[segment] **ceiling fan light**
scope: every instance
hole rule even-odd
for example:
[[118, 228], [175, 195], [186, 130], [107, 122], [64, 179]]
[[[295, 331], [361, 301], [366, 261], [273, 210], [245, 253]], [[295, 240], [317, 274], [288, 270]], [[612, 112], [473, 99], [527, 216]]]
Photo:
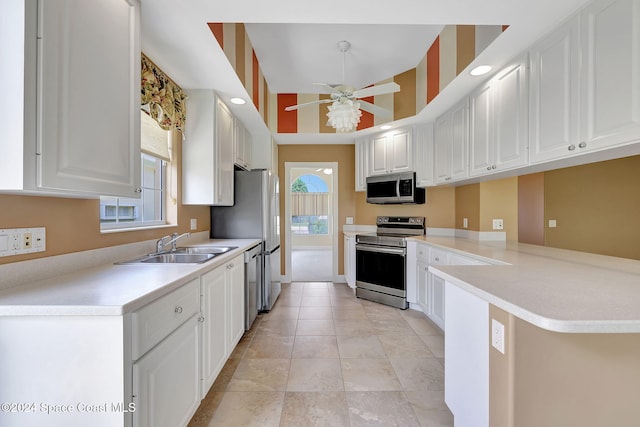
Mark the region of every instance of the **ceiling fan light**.
[[336, 101], [329, 105], [327, 114], [328, 120], [327, 125], [333, 127], [338, 132], [350, 132], [354, 130], [360, 121], [362, 114], [360, 110], [360, 103], [349, 99], [344, 101]]

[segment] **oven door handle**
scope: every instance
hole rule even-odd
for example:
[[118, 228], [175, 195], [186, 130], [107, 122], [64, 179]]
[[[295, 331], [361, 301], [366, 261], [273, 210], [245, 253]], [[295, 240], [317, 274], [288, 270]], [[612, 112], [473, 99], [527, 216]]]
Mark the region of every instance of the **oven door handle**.
[[356, 244], [356, 251], [360, 250], [365, 251], [379, 253], [384, 253], [402, 255], [406, 255], [406, 248], [402, 248], [384, 247], [371, 245], [361, 244]]

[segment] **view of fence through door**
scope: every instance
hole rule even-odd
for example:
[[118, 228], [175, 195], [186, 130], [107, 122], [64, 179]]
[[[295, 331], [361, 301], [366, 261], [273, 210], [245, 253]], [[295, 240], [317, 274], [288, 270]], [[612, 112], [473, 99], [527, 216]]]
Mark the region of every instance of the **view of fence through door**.
[[333, 222], [331, 205], [332, 201], [333, 183], [332, 179], [333, 169], [322, 167], [302, 167], [291, 169], [290, 198], [291, 232], [291, 281], [332, 281], [333, 261], [332, 238]]

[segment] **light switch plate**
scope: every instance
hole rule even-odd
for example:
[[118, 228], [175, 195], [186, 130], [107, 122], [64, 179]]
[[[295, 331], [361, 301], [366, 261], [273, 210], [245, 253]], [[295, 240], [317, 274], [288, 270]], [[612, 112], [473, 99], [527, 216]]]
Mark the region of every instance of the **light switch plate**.
[[348, 225], [352, 225], [353, 223], [353, 217], [346, 217], [346, 224]]

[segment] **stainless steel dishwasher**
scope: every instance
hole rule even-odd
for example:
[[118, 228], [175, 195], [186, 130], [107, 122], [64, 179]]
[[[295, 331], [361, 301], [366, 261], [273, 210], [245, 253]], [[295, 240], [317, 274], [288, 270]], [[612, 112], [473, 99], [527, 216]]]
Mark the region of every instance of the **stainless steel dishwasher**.
[[249, 330], [251, 327], [258, 313], [258, 291], [259, 293], [258, 284], [260, 281], [259, 275], [261, 270], [258, 264], [261, 260], [260, 256], [262, 249], [262, 243], [261, 243], [249, 249], [244, 253], [245, 273], [245, 330]]

